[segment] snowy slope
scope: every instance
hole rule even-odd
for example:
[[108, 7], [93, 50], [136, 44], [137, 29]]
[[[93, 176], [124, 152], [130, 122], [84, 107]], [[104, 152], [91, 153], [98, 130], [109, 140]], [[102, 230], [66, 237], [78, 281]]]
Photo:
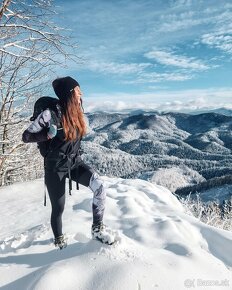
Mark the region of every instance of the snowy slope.
[[199, 283], [223, 284], [220, 286], [209, 286], [210, 290], [215, 289], [232, 289], [232, 233], [210, 227], [200, 222], [193, 217], [186, 215], [182, 206], [179, 202], [167, 189], [139, 179], [127, 179], [103, 177], [107, 192], [107, 207], [105, 217], [106, 224], [119, 231], [122, 240], [119, 244], [112, 246], [103, 245], [90, 239], [91, 213], [91, 190], [80, 185], [80, 191], [73, 191], [73, 196], [66, 196], [66, 207], [64, 215], [64, 229], [69, 239], [69, 246], [61, 251], [54, 249], [51, 240], [52, 234], [49, 224], [50, 206], [43, 208], [43, 178], [30, 182], [20, 183], [0, 189], [1, 198], [0, 203], [1, 212], [0, 227], [0, 287], [5, 290], [14, 289], [59, 290], [76, 289], [91, 290], [134, 290], [139, 289], [148, 290], [153, 289], [176, 290], [192, 288], [199, 289], [207, 289]]

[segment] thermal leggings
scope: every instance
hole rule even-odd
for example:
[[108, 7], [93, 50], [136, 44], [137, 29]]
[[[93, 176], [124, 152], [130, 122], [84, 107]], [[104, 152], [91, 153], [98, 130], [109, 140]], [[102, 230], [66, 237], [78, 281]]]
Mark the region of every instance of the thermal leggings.
[[[103, 183], [96, 172], [89, 166], [82, 161], [79, 166], [71, 171], [71, 177], [72, 181], [76, 181], [80, 184], [85, 186], [91, 189], [93, 193], [93, 201], [92, 205], [93, 219], [93, 224], [97, 224], [102, 222], [104, 213], [105, 205], [105, 198], [106, 196]], [[65, 187], [67, 175], [61, 178], [59, 176], [56, 172], [50, 171], [45, 169], [45, 181], [50, 199], [52, 208], [51, 217], [51, 225], [53, 232], [55, 238], [62, 235], [62, 215], [64, 210], [65, 202]]]

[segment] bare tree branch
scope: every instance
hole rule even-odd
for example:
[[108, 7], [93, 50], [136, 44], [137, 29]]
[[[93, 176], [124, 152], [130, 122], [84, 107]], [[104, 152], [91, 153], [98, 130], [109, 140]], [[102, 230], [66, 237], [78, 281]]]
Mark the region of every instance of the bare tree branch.
[[10, 4], [11, 0], [4, 0], [0, 9], [0, 21], [2, 17], [7, 8]]
[[[21, 140], [21, 136], [24, 129], [28, 126], [27, 121], [31, 111], [31, 106], [36, 99], [41, 96], [48, 83], [51, 83], [52, 76], [61, 65], [64, 66], [66, 61], [75, 62], [80, 61], [76, 55], [75, 50], [77, 46], [69, 36], [67, 30], [57, 26], [51, 20], [56, 13], [52, 5], [52, 1], [46, 0], [14, 1], [8, 0], [4, 0], [0, 8], [0, 38], [1, 42], [0, 47], [0, 185], [9, 184], [15, 181], [24, 178], [30, 178], [37, 176], [42, 172], [42, 162], [37, 153], [35, 155], [35, 144], [24, 144]], [[32, 170], [25, 170], [30, 162], [32, 168], [38, 168], [38, 174]], [[34, 157], [28, 163], [29, 156]]]

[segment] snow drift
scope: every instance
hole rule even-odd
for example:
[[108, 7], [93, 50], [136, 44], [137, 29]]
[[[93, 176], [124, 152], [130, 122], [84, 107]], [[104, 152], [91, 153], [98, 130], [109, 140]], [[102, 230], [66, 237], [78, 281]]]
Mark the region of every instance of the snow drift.
[[1, 208], [0, 255], [0, 288], [6, 290], [12, 289], [61, 290], [81, 289], [86, 290], [103, 290], [170, 289], [187, 289], [193, 287], [201, 289], [210, 284], [210, 289], [232, 289], [232, 233], [207, 226], [193, 217], [186, 214], [183, 207], [172, 193], [164, 188], [139, 179], [127, 179], [103, 177], [107, 193], [105, 223], [119, 232], [122, 241], [111, 247], [90, 239], [90, 230], [92, 218], [91, 210], [92, 194], [88, 188], [81, 186], [79, 191], [73, 191], [73, 196], [66, 196], [66, 206], [63, 218], [64, 231], [70, 240], [67, 248], [61, 251], [53, 248], [52, 235], [49, 222], [50, 216], [50, 206], [43, 208], [43, 179], [11, 185], [0, 189], [1, 200], [0, 204]]

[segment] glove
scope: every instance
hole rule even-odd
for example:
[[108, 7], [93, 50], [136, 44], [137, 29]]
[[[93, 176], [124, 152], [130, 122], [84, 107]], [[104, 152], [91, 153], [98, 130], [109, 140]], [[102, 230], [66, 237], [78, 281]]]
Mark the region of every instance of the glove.
[[31, 133], [35, 133], [39, 132], [44, 128], [45, 128], [49, 127], [51, 116], [51, 114], [49, 110], [47, 108], [45, 111], [41, 112], [38, 116], [31, 124], [28, 128], [27, 130]]
[[48, 138], [51, 139], [55, 137], [57, 133], [57, 126], [53, 124], [52, 124], [49, 129], [48, 133], [47, 134]]

